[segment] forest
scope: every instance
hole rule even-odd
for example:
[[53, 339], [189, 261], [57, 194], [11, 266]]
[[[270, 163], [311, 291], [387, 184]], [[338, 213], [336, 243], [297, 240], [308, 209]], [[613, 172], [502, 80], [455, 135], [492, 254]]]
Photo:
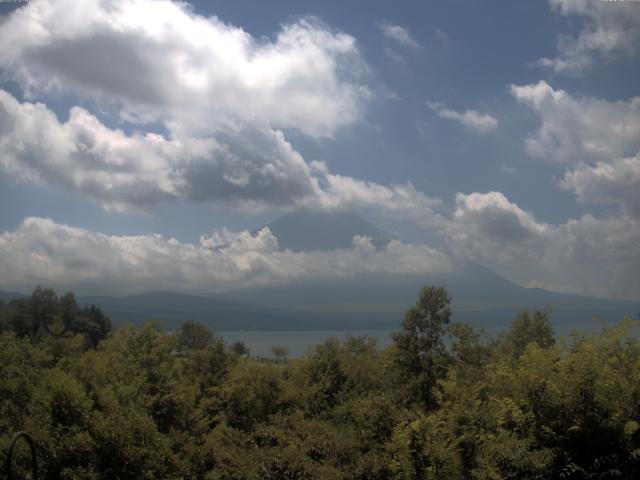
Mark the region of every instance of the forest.
[[[254, 358], [242, 343], [228, 344], [205, 326], [188, 320], [171, 333], [155, 322], [112, 330], [109, 319], [96, 307], [79, 305], [72, 292], [58, 297], [53, 290], [37, 287], [30, 297], [0, 304], [0, 452], [3, 462], [14, 431], [27, 430], [36, 441], [40, 479], [363, 479], [640, 479], [640, 322], [627, 318], [592, 335], [577, 332], [557, 340], [549, 313], [542, 311], [522, 311], [505, 332], [492, 337], [468, 324], [451, 322], [451, 298], [443, 287], [425, 287], [394, 334], [391, 346], [382, 350], [368, 337], [328, 340], [301, 358], [288, 358], [283, 350], [275, 359]], [[16, 448], [12, 468], [28, 479], [30, 456], [25, 443]]]

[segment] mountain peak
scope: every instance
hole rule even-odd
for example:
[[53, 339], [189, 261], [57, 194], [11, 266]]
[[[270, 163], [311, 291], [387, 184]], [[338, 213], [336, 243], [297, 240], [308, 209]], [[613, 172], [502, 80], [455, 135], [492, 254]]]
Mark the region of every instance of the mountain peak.
[[343, 210], [332, 210], [328, 211], [320, 210], [303, 209], [291, 212], [266, 225], [277, 238], [280, 248], [298, 251], [331, 250], [348, 248], [352, 246], [353, 237], [357, 235], [370, 237], [373, 244], [378, 248], [383, 247], [392, 239], [390, 235], [365, 220], [354, 212]]

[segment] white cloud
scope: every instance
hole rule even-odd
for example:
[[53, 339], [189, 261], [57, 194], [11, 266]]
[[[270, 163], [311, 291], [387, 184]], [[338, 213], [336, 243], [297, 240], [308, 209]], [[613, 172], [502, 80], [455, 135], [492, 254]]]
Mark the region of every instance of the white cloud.
[[395, 240], [382, 249], [375, 249], [368, 237], [354, 237], [352, 248], [329, 251], [297, 252], [279, 250], [277, 240], [267, 228], [256, 233], [220, 231], [201, 236], [199, 244], [185, 243], [158, 235], [110, 236], [56, 223], [49, 219], [28, 218], [14, 231], [0, 233], [0, 288], [27, 291], [37, 283], [84, 292], [127, 293], [157, 290], [189, 292], [218, 291], [254, 286], [285, 284], [303, 279], [340, 277], [371, 273], [444, 273], [451, 269], [455, 260], [466, 259], [482, 263], [523, 284], [537, 281], [554, 290], [578, 292], [620, 298], [640, 298], [640, 279], [637, 275], [637, 267], [640, 263], [640, 221], [622, 215], [599, 218], [589, 215], [557, 225], [543, 223], [498, 192], [457, 194], [455, 213], [451, 218], [441, 219], [435, 226], [448, 245], [449, 255], [422, 244], [408, 244]]
[[565, 16], [582, 18], [583, 23], [582, 28], [577, 36], [560, 36], [558, 43], [559, 56], [555, 58], [544, 58], [539, 61], [542, 65], [550, 68], [559, 73], [580, 73], [589, 68], [597, 61], [609, 62], [620, 57], [635, 57], [640, 51], [640, 10], [632, 1], [622, 2], [608, 2], [601, 0], [549, 0], [551, 8]]
[[420, 44], [414, 39], [410, 31], [405, 27], [395, 24], [383, 22], [378, 25], [385, 37], [403, 46], [418, 49], [422, 48]]
[[550, 229], [548, 225], [537, 222], [531, 213], [525, 211], [510, 201], [501, 192], [490, 192], [486, 193], [457, 194], [453, 218], [443, 233], [449, 240], [454, 252], [459, 256], [477, 261], [508, 262], [526, 258], [533, 261], [541, 254], [541, 241]]
[[606, 297], [640, 299], [640, 278], [637, 274], [637, 267], [640, 263], [640, 221], [628, 215], [611, 215], [603, 218], [587, 215], [556, 225], [548, 224], [540, 221], [498, 192], [457, 194], [454, 217], [439, 230], [446, 242], [453, 258], [462, 258], [485, 264], [522, 284], [537, 281], [556, 291], [570, 291]]
[[511, 86], [511, 91], [517, 100], [531, 108], [540, 117], [541, 125], [535, 134], [528, 137], [526, 141], [526, 150], [530, 156], [556, 162], [592, 162], [634, 155], [640, 148], [640, 96], [624, 101], [611, 102], [593, 98], [575, 98], [562, 90], [555, 90], [543, 80], [538, 83], [522, 86]]
[[0, 26], [3, 48], [0, 54], [0, 64], [6, 74], [16, 79], [27, 93], [33, 96], [56, 92], [64, 92], [115, 103], [122, 116], [129, 119], [162, 121], [174, 131], [205, 134], [222, 126], [239, 122], [295, 129], [314, 137], [332, 137], [336, 131], [360, 118], [371, 92], [363, 82], [367, 68], [358, 51], [354, 37], [334, 31], [310, 17], [284, 27], [273, 40], [256, 39], [240, 28], [227, 24], [216, 18], [197, 15], [186, 4], [165, 0], [92, 0], [80, 2], [72, 0], [33, 0], [9, 16]]
[[503, 173], [514, 175], [517, 173], [517, 169], [515, 166], [509, 165], [503, 163], [500, 168], [500, 171]]
[[498, 126], [498, 120], [494, 117], [488, 114], [479, 112], [475, 110], [468, 110], [461, 112], [459, 112], [445, 108], [438, 102], [427, 102], [427, 104], [431, 109], [435, 111], [440, 118], [457, 121], [468, 129], [481, 134], [490, 132]]
[[442, 205], [439, 200], [429, 198], [409, 184], [387, 186], [334, 174], [321, 162], [306, 163], [302, 156], [288, 143], [280, 131], [247, 127], [238, 131], [219, 131], [207, 138], [181, 137], [166, 138], [157, 134], [128, 134], [107, 127], [86, 110], [74, 106], [66, 123], [60, 123], [53, 112], [41, 103], [19, 102], [7, 92], [0, 90], [0, 166], [19, 177], [60, 186], [83, 194], [108, 208], [146, 210], [160, 202], [180, 198], [198, 202], [224, 202], [242, 206], [312, 206], [328, 208], [360, 208], [375, 207], [392, 212], [405, 211], [416, 217], [433, 214], [432, 209]]
[[352, 248], [325, 252], [321, 251], [306, 253], [277, 250], [277, 240], [267, 228], [252, 236], [249, 232], [232, 233], [225, 231], [208, 236], [202, 236], [200, 244], [183, 243], [157, 235], [129, 236], [110, 236], [55, 223], [51, 219], [26, 218], [16, 231], [0, 233], [0, 268], [3, 272], [0, 288], [20, 290], [28, 290], [38, 283], [85, 292], [126, 293], [160, 290], [188, 292], [221, 291], [250, 286], [283, 284], [300, 279], [342, 276], [371, 273], [442, 273], [451, 269], [451, 263], [445, 255], [425, 245], [406, 244], [395, 240], [379, 251], [372, 247], [370, 239], [355, 236]]
[[90, 113], [82, 108], [74, 107], [65, 123], [60, 123], [54, 114], [44, 104], [20, 103], [8, 93], [0, 90], [0, 166], [20, 177], [60, 186], [79, 192], [112, 209], [146, 209], [164, 200], [183, 198], [195, 201], [259, 202], [276, 205], [295, 202], [304, 197], [314, 195], [314, 188], [308, 166], [300, 155], [285, 140], [280, 132], [257, 128], [228, 133], [221, 131], [214, 136], [205, 138], [181, 137], [168, 138], [155, 134], [126, 134], [120, 130], [109, 129]]
[[[311, 167], [285, 138], [279, 127], [294, 128], [313, 138], [328, 137], [360, 117], [371, 94], [364, 80], [367, 70], [352, 36], [332, 31], [314, 19], [304, 19], [284, 27], [274, 40], [257, 40], [239, 28], [223, 23], [218, 18], [197, 16], [186, 4], [160, 0], [95, 0], [84, 2], [34, 0], [14, 12], [0, 26], [0, 36], [8, 47], [0, 51], [0, 68], [20, 83], [29, 98], [45, 98], [60, 92], [99, 102], [100, 109], [115, 107], [134, 133], [108, 127], [86, 108], [72, 107], [68, 120], [62, 123], [46, 105], [31, 101], [19, 102], [10, 94], [0, 90], [0, 166], [19, 178], [60, 186], [83, 194], [107, 208], [122, 210], [148, 210], [158, 203], [178, 198], [199, 202], [221, 202], [239, 207], [286, 206], [362, 207], [377, 206], [385, 210], [409, 209], [416, 216], [430, 215], [435, 202], [409, 185], [385, 186], [331, 173], [326, 167]], [[147, 132], [146, 122], [159, 122], [166, 134]]]
[[584, 164], [580, 164], [573, 170], [567, 172], [561, 182], [563, 188], [574, 191], [578, 200], [583, 203], [596, 203], [621, 206], [625, 213], [640, 218], [640, 154], [633, 157], [623, 158], [608, 162], [599, 162], [592, 166]]
[[329, 209], [334, 208], [359, 208], [376, 207], [380, 210], [406, 216], [425, 226], [430, 225], [440, 216], [433, 211], [443, 206], [443, 202], [439, 199], [432, 198], [419, 191], [409, 182], [403, 185], [384, 186], [379, 184], [331, 173], [323, 162], [315, 162], [310, 163], [317, 180], [318, 189], [322, 192], [312, 200], [315, 204]]
[[540, 117], [541, 125], [537, 131], [525, 140], [526, 152], [532, 157], [570, 165], [560, 183], [561, 187], [574, 192], [581, 203], [596, 203], [618, 206], [628, 215], [638, 216], [640, 209], [640, 169], [639, 165], [640, 139], [640, 96], [628, 100], [611, 102], [594, 98], [575, 98], [562, 90], [555, 90], [543, 80], [538, 83], [522, 86], [511, 86], [511, 91], [517, 100], [526, 105]]

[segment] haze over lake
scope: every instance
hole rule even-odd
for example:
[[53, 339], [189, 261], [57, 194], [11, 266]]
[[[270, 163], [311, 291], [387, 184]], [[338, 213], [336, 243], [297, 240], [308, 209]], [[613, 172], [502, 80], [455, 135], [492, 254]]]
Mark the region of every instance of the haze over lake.
[[[217, 333], [225, 340], [230, 343], [239, 341], [244, 342], [250, 350], [252, 356], [273, 357], [272, 347], [282, 346], [287, 348], [290, 357], [301, 357], [308, 354], [315, 347], [334, 337], [340, 340], [345, 340], [350, 337], [367, 337], [375, 339], [377, 346], [382, 349], [388, 347], [392, 342], [391, 334], [395, 330], [357, 330], [353, 331], [337, 330], [329, 330], [325, 331], [222, 331]], [[554, 325], [555, 334], [559, 339], [567, 336], [576, 330], [586, 334], [592, 334], [600, 332], [603, 327], [603, 322], [592, 320], [577, 325], [567, 324]], [[494, 335], [504, 332], [507, 327], [494, 327], [485, 328], [488, 335]], [[611, 327], [614, 323], [604, 323], [604, 326]]]

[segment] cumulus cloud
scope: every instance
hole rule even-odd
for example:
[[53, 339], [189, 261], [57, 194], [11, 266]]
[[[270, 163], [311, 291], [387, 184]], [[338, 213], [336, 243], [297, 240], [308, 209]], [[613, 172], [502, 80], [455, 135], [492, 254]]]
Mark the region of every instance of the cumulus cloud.
[[331, 173], [324, 162], [315, 161], [310, 163], [320, 192], [308, 206], [319, 205], [327, 209], [338, 208], [365, 208], [373, 206], [382, 211], [405, 215], [423, 225], [430, 225], [441, 216], [434, 211], [444, 205], [440, 199], [430, 197], [419, 191], [409, 182], [404, 184], [388, 186]]
[[589, 68], [597, 61], [609, 62], [619, 57], [635, 57], [640, 51], [640, 10], [631, 2], [608, 2], [601, 0], [548, 0], [552, 9], [564, 16], [571, 17], [579, 17], [583, 22], [580, 32], [575, 36], [565, 35], [560, 37], [558, 43], [558, 58], [542, 58], [538, 63], [560, 73], [580, 73]]
[[575, 98], [562, 90], [555, 90], [543, 80], [538, 83], [521, 86], [511, 86], [511, 92], [517, 100], [526, 105], [539, 117], [541, 124], [538, 130], [524, 141], [526, 150], [531, 157], [568, 165], [564, 177], [559, 183], [562, 188], [575, 192], [577, 200], [585, 204], [596, 203], [620, 207], [625, 214], [637, 216], [640, 211], [640, 163], [638, 154], [640, 150], [640, 97], [634, 97], [626, 101], [609, 101], [593, 98]]
[[461, 258], [483, 263], [524, 284], [534, 281], [543, 283], [549, 288], [560, 291], [571, 291], [607, 297], [640, 299], [640, 279], [637, 274], [637, 267], [640, 263], [640, 222], [635, 218], [622, 214], [608, 216], [603, 218], [587, 215], [556, 225], [543, 223], [498, 192], [457, 194], [454, 215], [439, 232], [447, 241], [452, 258]]
[[452, 120], [458, 122], [467, 128], [477, 133], [487, 133], [495, 129], [498, 125], [498, 120], [494, 117], [488, 114], [479, 112], [475, 110], [468, 110], [460, 112], [445, 108], [439, 102], [427, 102], [427, 105], [441, 118]]
[[640, 149], [640, 97], [634, 97], [626, 101], [611, 102], [594, 98], [575, 98], [562, 90], [556, 90], [543, 80], [535, 84], [520, 86], [511, 85], [511, 92], [517, 100], [530, 108], [540, 119], [541, 125], [537, 132], [526, 139], [526, 149], [528, 154], [534, 157], [556, 162], [589, 162], [633, 155]]
[[322, 161], [307, 164], [303, 158], [286, 140], [280, 131], [248, 126], [238, 132], [221, 130], [206, 138], [182, 137], [168, 137], [151, 133], [127, 133], [107, 127], [88, 111], [79, 107], [72, 108], [68, 119], [64, 124], [44, 105], [39, 103], [19, 102], [7, 92], [0, 90], [0, 166], [19, 177], [60, 186], [82, 193], [108, 208], [145, 210], [163, 201], [180, 198], [198, 202], [227, 202], [235, 205], [308, 206], [331, 208], [377, 207], [394, 212], [404, 210], [417, 217], [431, 214], [441, 203], [416, 190], [411, 184], [386, 186], [332, 173]]
[[403, 46], [415, 49], [420, 49], [421, 45], [414, 39], [408, 28], [399, 25], [386, 22], [381, 22], [379, 27], [385, 37]]
[[124, 117], [141, 121], [159, 119], [177, 129], [193, 131], [210, 130], [229, 123], [244, 122], [267, 124], [279, 128], [294, 128], [312, 137], [331, 137], [338, 129], [360, 118], [370, 92], [363, 81], [367, 68], [358, 51], [355, 39], [347, 34], [333, 31], [312, 17], [284, 26], [273, 40], [256, 39], [242, 29], [225, 23], [217, 18], [197, 15], [186, 4], [165, 0], [93, 0], [82, 2], [63, 0], [54, 2], [33, 0], [9, 16], [0, 26], [0, 33], [4, 47], [0, 53], [0, 64], [7, 75], [12, 76], [30, 96], [58, 91], [116, 102]]
[[394, 239], [382, 248], [375, 249], [370, 238], [355, 235], [352, 247], [330, 251], [296, 252], [279, 249], [277, 238], [266, 228], [256, 233], [220, 231], [201, 236], [199, 243], [186, 243], [158, 235], [120, 236], [106, 235], [57, 223], [49, 219], [27, 218], [16, 230], [0, 233], [0, 288], [25, 291], [40, 283], [61, 289], [118, 294], [159, 290], [187, 292], [220, 291], [255, 286], [286, 284], [302, 279], [343, 277], [361, 274], [413, 274], [446, 273], [461, 259], [483, 263], [524, 284], [534, 281], [543, 282], [548, 288], [621, 298], [639, 298], [640, 282], [636, 272], [640, 259], [640, 221], [622, 215], [599, 218], [589, 215], [555, 226], [542, 222], [498, 192], [457, 194], [455, 214], [438, 224], [439, 234], [448, 242], [447, 254], [423, 244], [408, 244]]
[[458, 256], [479, 261], [504, 262], [526, 258], [534, 261], [541, 253], [541, 241], [549, 230], [549, 226], [536, 221], [533, 215], [511, 202], [501, 192], [489, 192], [487, 193], [457, 194], [455, 210], [451, 221], [444, 230], [444, 235], [449, 239], [451, 247]]
[[596, 203], [621, 206], [623, 211], [627, 214], [640, 218], [640, 154], [633, 157], [617, 159], [610, 162], [599, 162], [592, 166], [582, 163], [573, 170], [567, 172], [560, 184], [563, 188], [574, 191], [578, 200], [583, 203]]
[[391, 241], [383, 249], [376, 250], [367, 237], [354, 237], [352, 248], [330, 251], [302, 252], [282, 251], [277, 249], [277, 240], [267, 228], [253, 235], [247, 232], [234, 233], [223, 231], [201, 237], [200, 244], [184, 243], [157, 235], [129, 236], [110, 236], [56, 223], [49, 219], [26, 218], [16, 231], [0, 233], [0, 267], [3, 273], [0, 288], [26, 290], [39, 283], [86, 292], [132, 293], [154, 290], [166, 290], [186, 292], [220, 291], [251, 286], [284, 284], [298, 279], [353, 275], [371, 273], [441, 273], [450, 270], [452, 264], [445, 255], [425, 245], [406, 244], [396, 240]]
[[0, 165], [20, 177], [61, 186], [82, 193], [108, 207], [119, 209], [145, 209], [167, 199], [182, 198], [197, 201], [254, 201], [278, 205], [292, 202], [315, 193], [308, 166], [300, 155], [285, 140], [280, 132], [255, 128], [241, 130], [241, 137], [221, 131], [208, 138], [168, 138], [152, 133], [135, 133], [128, 135], [122, 131], [108, 128], [89, 112], [79, 107], [72, 108], [68, 120], [62, 124], [44, 104], [20, 103], [5, 91], [0, 90]]
[[511, 87], [511, 92], [517, 100], [531, 109], [540, 118], [540, 128], [526, 139], [525, 148], [529, 156], [567, 166], [564, 175], [558, 183], [561, 188], [574, 192], [578, 201], [585, 204], [601, 204], [610, 208], [600, 215], [587, 214], [559, 224], [544, 223], [498, 192], [458, 194], [453, 218], [442, 224], [441, 232], [454, 256], [481, 262], [522, 283], [539, 282], [557, 291], [572, 291], [608, 297], [640, 299], [640, 282], [636, 269], [640, 262], [640, 157], [640, 98], [612, 102], [594, 98], [577, 98], [542, 81], [536, 84]]
[[[218, 202], [241, 207], [281, 206], [360, 207], [376, 206], [393, 211], [407, 209], [419, 216], [432, 214], [421, 210], [439, 204], [408, 184], [385, 186], [331, 173], [326, 167], [311, 166], [289, 143], [280, 128], [292, 128], [314, 138], [327, 138], [360, 117], [371, 94], [365, 82], [367, 68], [359, 54], [354, 38], [307, 18], [282, 27], [275, 39], [255, 39], [240, 28], [195, 14], [186, 4], [160, 0], [94, 0], [87, 2], [51, 2], [34, 0], [9, 15], [0, 26], [0, 35], [8, 46], [0, 52], [0, 69], [21, 84], [28, 100], [21, 103], [9, 93], [0, 90], [0, 166], [20, 178], [60, 186], [83, 194], [107, 208], [121, 210], [147, 210], [162, 202], [178, 198], [198, 202]], [[46, 105], [29, 99], [47, 97], [58, 92], [100, 102], [100, 108], [116, 108], [127, 129], [110, 128], [88, 108], [73, 107], [66, 122], [60, 121]], [[152, 132], [146, 122], [160, 123], [163, 134]]]

